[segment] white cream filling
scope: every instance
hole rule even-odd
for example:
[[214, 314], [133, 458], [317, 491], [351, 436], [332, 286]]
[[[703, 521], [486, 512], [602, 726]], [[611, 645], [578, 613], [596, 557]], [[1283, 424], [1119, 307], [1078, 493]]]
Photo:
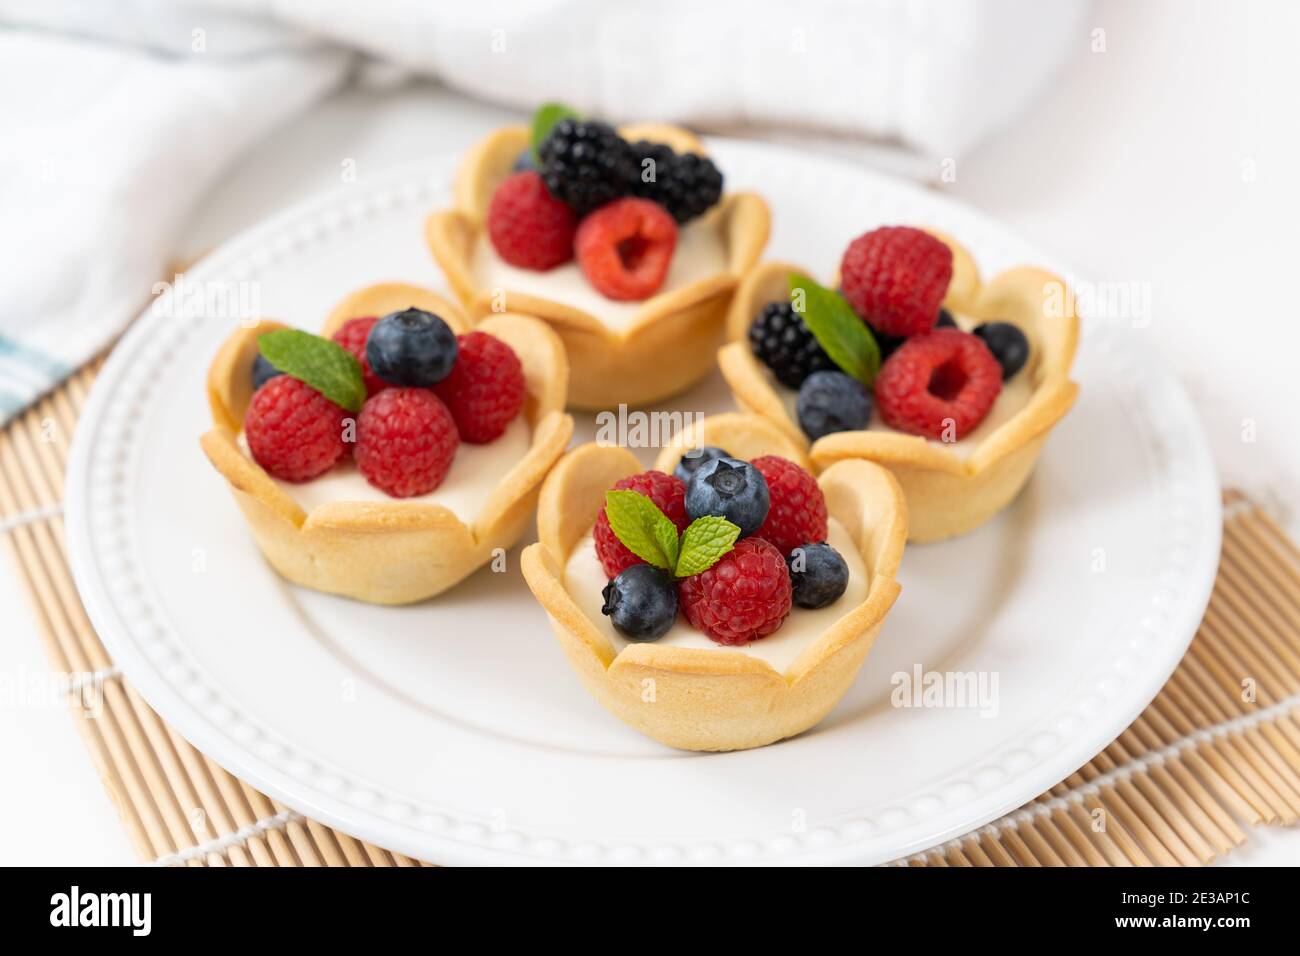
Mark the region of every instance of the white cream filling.
[[[272, 476], [272, 480], [307, 512], [323, 504], [342, 501], [438, 504], [448, 508], [464, 523], [472, 523], [482, 511], [491, 493], [507, 472], [526, 455], [531, 445], [531, 428], [521, 413], [497, 440], [482, 446], [461, 442], [451, 468], [441, 485], [428, 494], [407, 498], [395, 498], [370, 484], [360, 473], [350, 458], [346, 458], [327, 473], [307, 482], [295, 483], [282, 481]], [[242, 431], [237, 438], [238, 446], [252, 458]]]
[[[784, 672], [799, 655], [846, 613], [866, 599], [870, 582], [860, 554], [850, 535], [836, 520], [829, 519], [828, 543], [842, 555], [849, 568], [849, 579], [845, 593], [836, 602], [822, 609], [810, 610], [793, 606], [785, 622], [775, 633], [745, 645], [736, 647], [718, 644], [701, 631], [692, 628], [682, 612], [671, 630], [656, 643], [669, 646], [741, 652], [767, 661], [779, 672]], [[565, 566], [564, 585], [579, 607], [609, 639], [617, 653], [630, 643], [615, 630], [609, 618], [602, 613], [603, 592], [607, 579], [596, 555], [592, 536], [588, 534], [579, 541]]]
[[[962, 458], [966, 458], [988, 437], [1027, 405], [1034, 391], [1027, 363], [1009, 382], [1004, 382], [1002, 388], [985, 418], [958, 441], [946, 442], [935, 439], [927, 439], [930, 443], [944, 446]], [[797, 403], [797, 391], [789, 389], [777, 381], [774, 375], [764, 367], [764, 371], [770, 382], [782, 398], [791, 420], [798, 424]], [[885, 423], [878, 410], [878, 404], [873, 401], [872, 414], [866, 430], [898, 432]], [[958, 314], [954, 318], [959, 328], [968, 331], [979, 323]]]
[[[614, 331], [622, 331], [629, 327], [644, 305], [644, 301], [617, 301], [606, 298], [591, 285], [575, 260], [545, 272], [518, 268], [507, 263], [498, 256], [486, 235], [481, 235], [473, 252], [471, 267], [476, 285], [482, 290], [507, 290], [543, 298], [585, 311]], [[727, 268], [726, 252], [715, 225], [702, 219], [680, 228], [667, 276], [657, 295], [683, 288], [722, 272]]]

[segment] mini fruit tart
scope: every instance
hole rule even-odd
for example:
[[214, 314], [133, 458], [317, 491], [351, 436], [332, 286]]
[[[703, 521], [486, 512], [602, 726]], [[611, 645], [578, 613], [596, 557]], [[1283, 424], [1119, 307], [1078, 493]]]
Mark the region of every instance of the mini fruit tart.
[[982, 283], [970, 254], [946, 236], [910, 227], [882, 227], [856, 238], [846, 251], [832, 290], [818, 285], [800, 268], [780, 262], [761, 263], [743, 282], [728, 313], [728, 344], [719, 351], [719, 365], [740, 407], [765, 417], [808, 451], [818, 470], [846, 460], [870, 460], [891, 469], [907, 496], [911, 541], [928, 542], [962, 534], [980, 526], [1012, 501], [1028, 479], [1050, 431], [1072, 407], [1079, 387], [1068, 378], [1078, 339], [1078, 321], [1061, 279], [1037, 268], [1016, 267]]
[[864, 460], [837, 463], [814, 480], [804, 452], [777, 428], [757, 416], [733, 413], [706, 419], [661, 453], [657, 470], [647, 471], [628, 450], [588, 443], [566, 454], [543, 485], [538, 512], [539, 542], [525, 549], [521, 563], [528, 585], [549, 615], [555, 634], [585, 687], [613, 714], [656, 741], [687, 750], [723, 751], [759, 747], [799, 733], [819, 723], [851, 685], [900, 589], [895, 577], [906, 540], [906, 506], [900, 487], [888, 471]]
[[532, 125], [501, 128], [476, 145], [464, 160], [455, 185], [455, 208], [431, 214], [426, 223], [427, 245], [463, 304], [475, 318], [506, 310], [533, 315], [550, 324], [563, 339], [571, 369], [569, 405], [587, 410], [655, 402], [687, 389], [709, 373], [722, 336], [726, 311], [739, 281], [757, 261], [768, 239], [770, 220], [767, 204], [753, 193], [723, 194], [723, 177], [695, 136], [680, 127], [651, 124], [612, 128], [551, 106], [540, 109]]
[[215, 468], [226, 478], [263, 555], [282, 576], [301, 586], [380, 604], [422, 601], [451, 587], [518, 540], [531, 519], [542, 480], [562, 454], [573, 432], [572, 419], [563, 412], [568, 373], [561, 342], [545, 323], [515, 314], [496, 315], [471, 330], [458, 307], [419, 287], [390, 283], [366, 287], [345, 298], [330, 314], [319, 337], [266, 320], [234, 332], [220, 348], [209, 369], [207, 388], [214, 423], [200, 443]]

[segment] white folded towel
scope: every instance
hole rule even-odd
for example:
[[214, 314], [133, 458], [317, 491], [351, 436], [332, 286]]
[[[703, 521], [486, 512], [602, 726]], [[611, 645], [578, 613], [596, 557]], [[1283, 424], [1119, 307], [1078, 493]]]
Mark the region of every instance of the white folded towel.
[[453, 5], [404, 0], [125, 0], [0, 0], [0, 210], [0, 423], [21, 409], [106, 345], [145, 304], [193, 205], [233, 157], [342, 81], [356, 50], [476, 95], [525, 109], [550, 98], [611, 120], [670, 119], [711, 129], [794, 130], [800, 138], [831, 135], [909, 148], [936, 177], [943, 158], [958, 156], [1017, 116], [1085, 42], [1085, 0], [888, 0], [789, 4], [770, 0], [615, 2], [608, 0], [502, 0]]

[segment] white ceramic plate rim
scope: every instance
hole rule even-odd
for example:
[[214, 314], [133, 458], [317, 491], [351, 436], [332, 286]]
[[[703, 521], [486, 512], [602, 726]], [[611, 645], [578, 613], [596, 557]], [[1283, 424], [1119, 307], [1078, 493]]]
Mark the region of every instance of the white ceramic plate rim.
[[[144, 645], [169, 636], [139, 633], [147, 590], [104, 567], [102, 545], [91, 531], [97, 512], [113, 506], [113, 490], [94, 480], [111, 478], [100, 449], [116, 391], [156, 324], [147, 312], [125, 336], [100, 373], [77, 429], [67, 477], [66, 520], [70, 563], [88, 614], [114, 660], [150, 705], [191, 743], [235, 775], [305, 815], [386, 848], [446, 864], [620, 862], [617, 848], [574, 839], [570, 844], [547, 835], [509, 848], [493, 842], [480, 825], [441, 816], [433, 829], [409, 806], [401, 813], [377, 812], [388, 796], [368, 793], [365, 781], [356, 781], [339, 797], [321, 787], [314, 770], [287, 772], [285, 766], [311, 767], [311, 761], [266, 760], [245, 744], [257, 732], [236, 712], [220, 723], [188, 701], [185, 686], [155, 667]], [[1135, 654], [1141, 672], [1117, 674], [1113, 696], [1063, 702], [1060, 713], [1086, 713], [1079, 729], [1055, 751], [1007, 774], [1003, 783], [936, 814], [899, 821], [889, 855], [865, 850], [863, 834], [850, 828], [809, 839], [791, 837], [757, 857], [760, 862], [848, 863], [901, 857], [964, 834], [1017, 807], [1062, 780], [1110, 742], [1144, 709], [1174, 670], [1201, 619], [1216, 573], [1221, 530], [1219, 487], [1209, 448], [1185, 392], [1158, 357], [1143, 353], [1137, 361], [1131, 340], [1123, 341], [1124, 359], [1142, 372], [1143, 391], [1134, 398], [1154, 403], [1176, 460], [1180, 480], [1169, 491], [1168, 505], [1185, 526], [1197, 525], [1192, 548], [1165, 571], [1169, 594], [1156, 600], [1141, 625], [1148, 638]], [[266, 256], [275, 243], [307, 242], [321, 223], [377, 207], [412, 201], [435, 174], [448, 175], [456, 158], [406, 165], [369, 183], [359, 197], [356, 186], [308, 201], [270, 218], [222, 247], [191, 270], [190, 279], [224, 276], [239, 263]], [[995, 222], [949, 199], [852, 167], [852, 173], [942, 213], [944, 223], [966, 222], [976, 231], [1007, 231]], [[763, 145], [717, 140], [718, 151], [762, 151], [790, 164], [826, 165], [842, 175], [845, 163]], [[643, 848], [636, 858], [650, 862], [691, 862], [687, 847], [664, 843]], [[1013, 750], [1004, 750], [986, 762], [1010, 767]], [[117, 439], [129, 438], [129, 426], [118, 422], [107, 429]], [[969, 779], [982, 767], [966, 768]]]

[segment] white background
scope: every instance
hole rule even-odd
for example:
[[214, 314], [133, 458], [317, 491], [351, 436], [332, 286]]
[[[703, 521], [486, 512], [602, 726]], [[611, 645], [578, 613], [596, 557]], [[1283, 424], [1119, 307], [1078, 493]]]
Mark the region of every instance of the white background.
[[[1300, 448], [1292, 408], [1296, 367], [1300, 367], [1300, 317], [1286, 288], [1300, 265], [1300, 239], [1291, 220], [1300, 208], [1298, 114], [1300, 9], [1276, 2], [1251, 4], [1150, 2], [1097, 4], [1089, 29], [1104, 29], [1105, 52], [1092, 52], [1093, 35], [1079, 36], [1079, 55], [1051, 95], [1016, 126], [969, 156], [955, 156], [956, 179], [943, 189], [1001, 218], [1093, 281], [1143, 283], [1151, 298], [1149, 334], [1189, 387], [1204, 420], [1224, 479], [1266, 500], [1296, 530], [1292, 507], [1300, 469]], [[195, 257], [285, 204], [338, 184], [343, 161], [353, 158], [360, 179], [396, 163], [436, 152], [462, 150], [485, 131], [517, 116], [460, 99], [432, 86], [418, 85], [387, 92], [347, 92], [321, 105], [239, 162], [197, 212], [177, 258]], [[0, 794], [0, 864], [126, 864], [136, 858], [68, 715], [58, 708], [4, 703], [0, 708], [0, 748], [6, 771]], [[9, 568], [0, 566], [0, 669], [17, 679], [47, 669], [41, 644], [26, 613], [26, 600]], [[1300, 864], [1300, 833], [1276, 828], [1256, 833], [1227, 863]], [[1242, 440], [1252, 422], [1256, 441]]]

